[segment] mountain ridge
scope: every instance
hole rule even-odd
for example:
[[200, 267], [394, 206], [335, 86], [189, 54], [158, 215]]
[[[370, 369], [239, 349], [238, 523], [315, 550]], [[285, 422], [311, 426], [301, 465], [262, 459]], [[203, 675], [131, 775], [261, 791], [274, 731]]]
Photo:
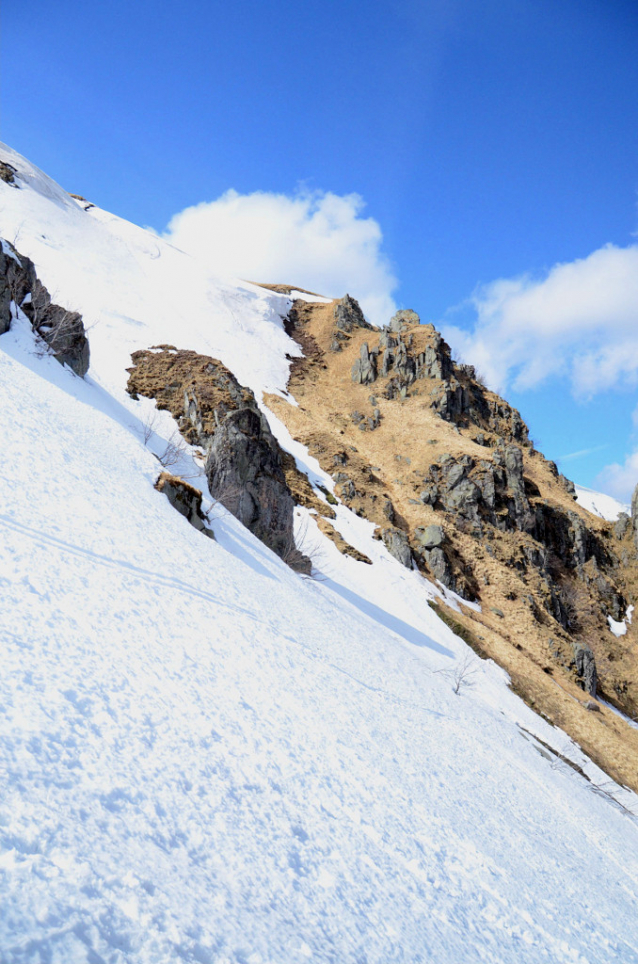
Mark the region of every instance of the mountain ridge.
[[[29, 258], [58, 305], [82, 315], [91, 347], [91, 365], [82, 379], [39, 348], [29, 318], [14, 304], [11, 326], [0, 338], [0, 401], [5, 417], [0, 475], [2, 545], [0, 750], [5, 792], [0, 802], [0, 949], [9, 963], [39, 960], [232, 964], [317, 961], [562, 962], [638, 961], [634, 892], [638, 863], [635, 795], [608, 779], [568, 736], [531, 711], [509, 687], [506, 673], [490, 660], [478, 660], [429, 603], [466, 624], [479, 607], [393, 559], [371, 521], [347, 507], [331, 474], [283, 423], [307, 402], [287, 395], [291, 360], [302, 351], [283, 329], [293, 299], [249, 284], [204, 276], [200, 265], [141, 229], [66, 196], [18, 155], [0, 148], [0, 158], [15, 168], [17, 187], [0, 183], [2, 234]], [[295, 535], [320, 577], [301, 578], [211, 496], [199, 447], [183, 447], [171, 471], [202, 492], [201, 508], [216, 536], [206, 540], [156, 487], [162, 456], [178, 428], [172, 414], [126, 392], [132, 352], [173, 344], [222, 363], [254, 399], [318, 502], [294, 509]], [[401, 400], [388, 398], [377, 427], [367, 432], [335, 422], [357, 441], [380, 438]], [[344, 555], [313, 521], [321, 508], [341, 537], [369, 561]], [[369, 392], [353, 382], [347, 348], [339, 352], [347, 391]], [[601, 705], [610, 735], [632, 728]]]

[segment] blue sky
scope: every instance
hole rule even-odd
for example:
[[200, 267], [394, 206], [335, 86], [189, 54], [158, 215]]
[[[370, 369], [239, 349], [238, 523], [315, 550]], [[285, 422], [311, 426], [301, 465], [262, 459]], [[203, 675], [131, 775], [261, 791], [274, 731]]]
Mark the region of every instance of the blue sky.
[[[616, 261], [636, 244], [638, 171], [638, 4], [633, 0], [426, 0], [419, 2], [200, 3], [120, 2], [97, 4], [27, 0], [4, 8], [2, 137], [66, 187], [129, 219], [161, 231], [183, 209], [219, 198], [230, 189], [250, 198], [256, 191], [295, 197], [301, 188], [316, 199], [325, 191], [342, 198], [357, 193], [367, 205], [351, 216], [380, 226], [375, 264], [384, 264], [388, 292], [397, 305], [414, 307], [424, 319], [457, 328], [459, 352], [492, 353], [494, 373], [550, 458], [596, 449], [562, 464], [567, 474], [586, 485], [598, 483], [620, 494], [630, 485], [635, 462], [624, 462], [638, 447], [632, 416], [638, 405], [637, 368], [620, 360], [632, 355], [633, 292], [615, 305], [609, 319], [600, 309], [579, 342], [579, 316], [564, 322], [573, 284], [586, 291], [590, 261], [570, 279], [545, 284], [554, 264], [581, 263], [608, 243], [616, 247], [590, 285], [617, 290]], [[544, 312], [521, 322], [537, 363], [536, 375], [520, 377], [527, 350], [511, 333], [526, 310]], [[594, 351], [612, 329], [617, 360], [605, 362]], [[350, 233], [342, 252], [376, 243], [366, 232]], [[504, 299], [494, 281], [528, 278]], [[570, 331], [557, 339], [542, 328], [547, 316]], [[297, 258], [294, 277], [275, 278], [304, 284], [306, 268]], [[605, 367], [605, 378], [582, 374], [592, 366]], [[623, 473], [598, 475], [615, 462]], [[224, 206], [224, 225], [239, 206]], [[355, 270], [351, 287], [366, 284]], [[551, 375], [538, 375], [548, 358]]]

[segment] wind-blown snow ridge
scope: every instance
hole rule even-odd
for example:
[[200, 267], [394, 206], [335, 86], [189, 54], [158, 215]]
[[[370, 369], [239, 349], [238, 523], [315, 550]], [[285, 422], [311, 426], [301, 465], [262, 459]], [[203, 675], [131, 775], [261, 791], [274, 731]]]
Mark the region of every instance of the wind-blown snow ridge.
[[[371, 536], [371, 525], [339, 506], [336, 523], [374, 562], [368, 567], [341, 556], [302, 509], [297, 515], [324, 581], [298, 578], [228, 514], [213, 519], [217, 543], [203, 538], [152, 487], [159, 465], [141, 438], [148, 402], [129, 399], [124, 390], [130, 351], [165, 341], [218, 357], [256, 391], [284, 390], [291, 344], [280, 322], [289, 300], [248, 284], [206, 277], [195, 261], [143, 230], [73, 200], [23, 159], [2, 147], [0, 155], [19, 169], [18, 189], [0, 183], [3, 233], [31, 258], [57, 300], [83, 312], [91, 341], [92, 368], [85, 382], [36, 352], [27, 322], [20, 318], [0, 340], [0, 409], [3, 419], [0, 471], [0, 642], [3, 650], [0, 683], [0, 958], [3, 962], [265, 964], [308, 962], [480, 962], [638, 962], [638, 828], [635, 820], [573, 771], [551, 765], [521, 727], [579, 764], [598, 787], [607, 780], [567, 737], [541, 720], [514, 696], [496, 665], [476, 662], [457, 696], [448, 673], [461, 665], [468, 649], [432, 613], [426, 581], [394, 562]], [[166, 415], [150, 443], [157, 448], [172, 429]], [[615, 787], [617, 801], [636, 810], [635, 795]], [[306, 452], [294, 451], [318, 475]]]

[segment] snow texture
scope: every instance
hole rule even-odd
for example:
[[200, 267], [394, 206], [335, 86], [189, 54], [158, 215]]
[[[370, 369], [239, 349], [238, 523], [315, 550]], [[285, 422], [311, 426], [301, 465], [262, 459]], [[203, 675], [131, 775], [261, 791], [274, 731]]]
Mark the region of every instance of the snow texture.
[[[209, 498], [199, 463], [186, 453], [178, 469], [203, 491], [218, 541], [204, 539], [153, 489], [160, 454], [176, 427], [164, 412], [143, 444], [154, 406], [125, 394], [130, 351], [164, 342], [213, 355], [258, 393], [285, 390], [288, 355], [298, 351], [281, 326], [290, 299], [240, 281], [211, 278], [196, 261], [150, 233], [73, 199], [19, 155], [3, 147], [0, 156], [18, 169], [18, 191], [0, 183], [3, 234], [31, 259], [57, 302], [83, 313], [91, 344], [91, 370], [84, 381], [39, 351], [22, 312], [0, 341], [0, 409], [3, 413], [0, 467], [0, 774], [0, 960], [5, 964], [165, 964], [295, 964], [308, 961], [352, 964], [509, 962], [513, 964], [638, 962], [638, 836], [636, 796], [620, 788], [593, 794], [607, 779], [566, 736], [536, 716], [508, 689], [505, 672], [472, 656], [427, 604], [441, 591], [390, 558], [366, 522], [339, 505], [335, 526], [374, 562], [370, 567], [343, 556], [320, 533], [310, 512], [297, 510], [297, 532], [320, 577], [302, 580]], [[313, 480], [332, 485], [302, 446], [288, 445]], [[592, 783], [557, 762], [545, 744], [582, 766]]]
[[578, 504], [589, 511], [598, 516], [609, 521], [615, 521], [621, 512], [630, 514], [630, 506], [622, 503], [607, 494], [597, 492], [588, 488], [578, 485], [575, 486]]

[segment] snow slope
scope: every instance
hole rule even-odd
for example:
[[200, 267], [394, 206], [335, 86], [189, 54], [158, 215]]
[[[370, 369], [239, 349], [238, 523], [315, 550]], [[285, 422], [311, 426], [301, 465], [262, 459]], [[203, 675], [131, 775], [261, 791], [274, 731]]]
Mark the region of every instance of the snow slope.
[[[309, 514], [299, 510], [299, 529], [323, 577], [309, 581], [294, 574], [230, 516], [214, 509], [215, 543], [200, 536], [154, 489], [158, 452], [175, 428], [166, 415], [145, 447], [142, 428], [150, 405], [124, 393], [130, 351], [164, 341], [217, 356], [257, 392], [285, 389], [285, 353], [296, 354], [280, 323], [289, 299], [241, 282], [209, 278], [201, 266], [154, 235], [73, 200], [23, 159], [2, 147], [0, 155], [20, 170], [20, 189], [0, 183], [0, 232], [35, 261], [40, 277], [60, 302], [85, 314], [93, 360], [85, 382], [37, 351], [24, 318], [1, 338], [0, 573], [0, 961], [63, 964], [197, 962], [201, 964], [461, 962], [638, 962], [638, 827], [635, 818], [569, 768], [555, 764], [533, 734], [578, 763], [598, 786], [607, 779], [565, 736], [538, 718], [509, 691], [503, 671], [474, 659], [457, 696], [454, 678], [469, 654], [426, 603], [438, 591], [391, 559], [372, 537], [370, 525], [339, 506], [337, 525], [374, 563], [370, 567], [342, 556], [320, 535]], [[287, 444], [314, 477], [329, 481], [302, 447]], [[615, 799], [638, 813], [635, 795], [614, 787]], [[198, 471], [185, 457], [182, 471]]]
[[622, 503], [611, 496], [590, 489], [579, 485], [575, 485], [576, 495], [578, 504], [599, 517], [611, 521], [615, 521], [621, 512], [630, 514], [630, 506]]

